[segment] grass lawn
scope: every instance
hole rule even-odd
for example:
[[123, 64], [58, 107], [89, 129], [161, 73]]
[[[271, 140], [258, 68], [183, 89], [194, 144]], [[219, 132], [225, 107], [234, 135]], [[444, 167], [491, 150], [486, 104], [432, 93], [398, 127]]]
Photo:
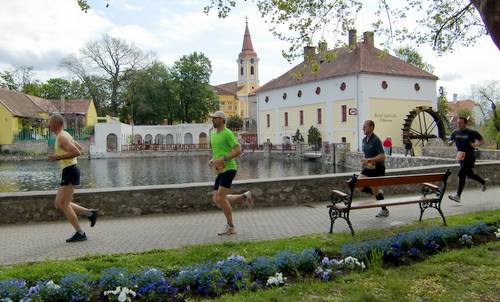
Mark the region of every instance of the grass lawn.
[[[267, 290], [257, 293], [248, 292], [222, 297], [220, 301], [403, 301], [492, 301], [493, 297], [500, 297], [500, 243], [494, 242], [483, 246], [440, 254], [418, 264], [385, 270], [379, 269], [360, 274], [351, 274], [335, 281], [326, 283], [310, 280], [273, 290]], [[145, 267], [155, 267], [166, 270], [176, 269], [184, 266], [209, 260], [220, 260], [232, 254], [238, 254], [250, 259], [256, 256], [272, 255], [282, 250], [298, 251], [311, 247], [319, 247], [326, 251], [339, 251], [341, 245], [356, 240], [371, 239], [427, 226], [440, 224], [440, 218], [417, 223], [388, 229], [359, 231], [355, 239], [347, 232], [330, 234], [324, 233], [276, 240], [190, 246], [181, 249], [157, 250], [144, 253], [97, 256], [89, 256], [71, 260], [53, 261], [20, 264], [11, 266], [0, 266], [0, 280], [10, 278], [23, 278], [28, 280], [47, 279], [57, 279], [69, 272], [84, 272], [96, 277], [103, 269], [113, 267], [123, 267], [135, 272]], [[491, 222], [500, 221], [500, 209], [447, 217], [449, 225], [468, 224], [480, 221]]]

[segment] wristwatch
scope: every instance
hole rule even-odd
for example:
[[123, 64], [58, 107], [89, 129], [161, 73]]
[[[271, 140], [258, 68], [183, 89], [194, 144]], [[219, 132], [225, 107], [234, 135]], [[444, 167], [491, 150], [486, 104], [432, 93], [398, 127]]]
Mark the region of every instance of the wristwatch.
[[61, 160], [61, 157], [58, 155], [56, 155], [56, 160]]

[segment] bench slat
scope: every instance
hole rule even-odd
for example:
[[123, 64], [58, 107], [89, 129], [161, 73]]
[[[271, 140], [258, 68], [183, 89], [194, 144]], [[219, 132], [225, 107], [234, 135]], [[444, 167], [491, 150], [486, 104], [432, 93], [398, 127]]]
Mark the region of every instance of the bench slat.
[[372, 187], [397, 185], [410, 184], [422, 183], [435, 182], [442, 182], [446, 176], [446, 173], [431, 173], [429, 174], [401, 175], [387, 176], [380, 177], [358, 178], [355, 184], [355, 187]]
[[[431, 198], [420, 196], [412, 196], [408, 197], [393, 198], [382, 200], [369, 200], [354, 202], [352, 202], [351, 206], [351, 210], [359, 209], [370, 208], [385, 206], [394, 206], [399, 205], [412, 204], [422, 202], [426, 202], [435, 201], [437, 198]], [[328, 205], [327, 208], [335, 208], [339, 210], [344, 210], [348, 208], [344, 203], [339, 203], [334, 205]]]

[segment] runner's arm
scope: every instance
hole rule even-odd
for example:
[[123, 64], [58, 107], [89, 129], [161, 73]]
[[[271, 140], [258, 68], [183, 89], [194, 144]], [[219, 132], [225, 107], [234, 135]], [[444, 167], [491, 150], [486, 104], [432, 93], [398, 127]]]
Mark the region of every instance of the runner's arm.
[[80, 156], [81, 153], [74, 141], [70, 140], [67, 136], [62, 136], [59, 142], [61, 148], [67, 152], [69, 152], [67, 154], [60, 156], [59, 155], [59, 159], [71, 159]]
[[225, 158], [226, 161], [229, 160], [233, 159], [241, 155], [242, 153], [242, 149], [240, 144], [237, 144], [233, 149]]

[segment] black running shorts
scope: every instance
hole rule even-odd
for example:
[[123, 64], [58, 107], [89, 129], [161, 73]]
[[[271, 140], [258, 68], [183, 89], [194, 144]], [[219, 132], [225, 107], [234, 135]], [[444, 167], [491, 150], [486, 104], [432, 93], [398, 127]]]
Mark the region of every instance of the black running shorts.
[[235, 170], [228, 170], [226, 171], [218, 174], [215, 181], [214, 187], [214, 191], [217, 191], [219, 188], [219, 186], [226, 188], [231, 188], [232, 182], [235, 176], [237, 171]]
[[75, 186], [80, 184], [80, 170], [78, 166], [79, 165], [72, 165], [67, 167], [62, 170], [62, 176], [60, 184], [60, 186], [75, 185]]

